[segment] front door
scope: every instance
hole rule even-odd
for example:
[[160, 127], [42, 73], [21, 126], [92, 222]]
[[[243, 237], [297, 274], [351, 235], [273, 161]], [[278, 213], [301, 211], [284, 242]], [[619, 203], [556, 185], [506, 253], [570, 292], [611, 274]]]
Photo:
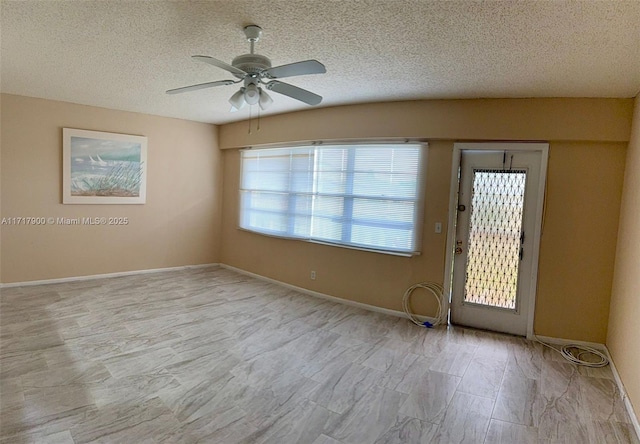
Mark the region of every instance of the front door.
[[527, 332], [530, 312], [530, 298], [534, 298], [537, 254], [541, 208], [542, 200], [539, 199], [542, 152], [521, 150], [463, 150], [461, 152], [455, 245], [451, 302], [451, 323], [525, 336]]

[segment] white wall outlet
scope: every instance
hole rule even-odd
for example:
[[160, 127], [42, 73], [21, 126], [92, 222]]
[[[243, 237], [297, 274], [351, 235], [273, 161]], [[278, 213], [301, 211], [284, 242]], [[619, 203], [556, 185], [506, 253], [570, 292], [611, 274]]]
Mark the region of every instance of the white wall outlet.
[[440, 222], [436, 222], [435, 225], [435, 233], [441, 233], [442, 231], [442, 223]]
[[316, 273], [315, 271], [311, 271], [310, 276], [311, 280], [315, 280], [316, 278]]

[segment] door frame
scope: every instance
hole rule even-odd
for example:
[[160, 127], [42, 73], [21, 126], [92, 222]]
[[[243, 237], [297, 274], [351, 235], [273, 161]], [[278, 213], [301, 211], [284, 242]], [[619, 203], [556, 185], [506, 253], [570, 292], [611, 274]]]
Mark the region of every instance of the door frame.
[[451, 173], [448, 224], [445, 261], [444, 282], [444, 291], [443, 312], [448, 320], [452, 291], [454, 250], [455, 246], [459, 182], [459, 175], [462, 151], [519, 151], [540, 152], [541, 158], [538, 197], [536, 202], [534, 239], [533, 244], [531, 277], [527, 325], [527, 339], [535, 338], [534, 331], [535, 305], [537, 292], [537, 281], [539, 262], [540, 243], [543, 225], [545, 193], [547, 177], [547, 169], [549, 153], [549, 144], [537, 142], [500, 142], [454, 142]]

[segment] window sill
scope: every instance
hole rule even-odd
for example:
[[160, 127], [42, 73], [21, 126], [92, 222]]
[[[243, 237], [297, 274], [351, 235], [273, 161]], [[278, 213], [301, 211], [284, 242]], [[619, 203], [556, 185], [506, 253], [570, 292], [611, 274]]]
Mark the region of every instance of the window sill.
[[300, 241], [313, 244], [322, 245], [353, 250], [382, 254], [401, 257], [409, 257], [420, 256], [422, 252], [401, 252], [382, 250], [372, 248], [362, 247], [322, 241], [310, 239], [293, 237], [282, 236], [274, 234], [270, 234], [251, 230], [237, 226], [237, 230], [262, 236], [285, 240]]

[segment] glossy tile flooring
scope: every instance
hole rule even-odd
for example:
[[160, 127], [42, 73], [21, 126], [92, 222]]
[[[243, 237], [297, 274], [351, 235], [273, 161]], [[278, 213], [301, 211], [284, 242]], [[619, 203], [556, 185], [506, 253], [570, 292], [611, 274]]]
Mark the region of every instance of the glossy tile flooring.
[[211, 443], [344, 444], [417, 443], [638, 443], [609, 368], [594, 370], [572, 366], [552, 351], [523, 339], [455, 327], [425, 330], [404, 319], [378, 314], [312, 297], [221, 268], [208, 268], [59, 284], [2, 289], [0, 310], [1, 400], [0, 443]]

